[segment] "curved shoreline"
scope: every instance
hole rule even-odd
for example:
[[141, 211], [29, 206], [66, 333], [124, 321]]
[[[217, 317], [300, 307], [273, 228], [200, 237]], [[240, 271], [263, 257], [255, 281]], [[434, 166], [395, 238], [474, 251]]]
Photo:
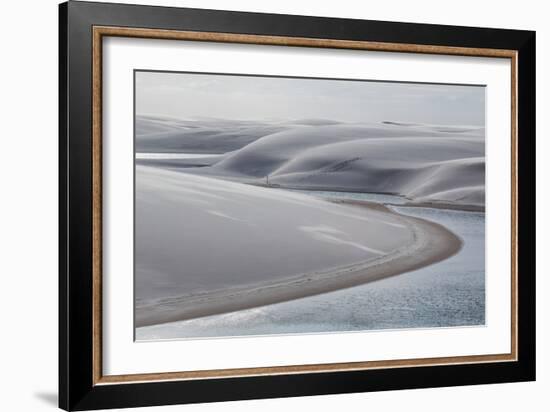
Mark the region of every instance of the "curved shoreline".
[[[149, 326], [231, 312], [305, 297], [364, 284], [413, 270], [436, 263], [453, 255], [459, 251], [462, 245], [460, 238], [441, 225], [426, 220], [399, 214], [380, 204], [364, 201], [345, 200], [336, 202], [358, 207], [381, 210], [392, 215], [410, 227], [413, 232], [413, 243], [398, 249], [384, 256], [353, 264], [297, 276], [259, 285], [235, 288], [165, 299], [139, 308], [135, 313], [135, 327]], [[153, 305], [155, 310], [146, 310]]]

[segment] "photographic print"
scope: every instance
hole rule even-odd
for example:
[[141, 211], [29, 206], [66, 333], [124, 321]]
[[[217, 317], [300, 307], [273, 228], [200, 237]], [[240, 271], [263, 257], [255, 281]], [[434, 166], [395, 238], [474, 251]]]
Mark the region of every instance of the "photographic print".
[[535, 137], [535, 31], [182, 8], [71, 1], [59, 7], [59, 406], [66, 410], [89, 410], [483, 384], [536, 380]]
[[485, 322], [485, 86], [481, 85], [439, 84], [135, 70], [134, 75], [135, 214], [134, 218], [135, 340], [150, 340], [386, 330], [390, 329], [483, 326]]

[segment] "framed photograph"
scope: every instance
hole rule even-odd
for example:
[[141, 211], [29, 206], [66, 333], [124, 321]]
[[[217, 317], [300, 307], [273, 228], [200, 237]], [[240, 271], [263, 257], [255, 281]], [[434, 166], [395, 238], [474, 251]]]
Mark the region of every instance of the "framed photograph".
[[60, 357], [60, 408], [80, 410], [535, 380], [535, 32], [524, 31], [70, 1], [60, 5]]

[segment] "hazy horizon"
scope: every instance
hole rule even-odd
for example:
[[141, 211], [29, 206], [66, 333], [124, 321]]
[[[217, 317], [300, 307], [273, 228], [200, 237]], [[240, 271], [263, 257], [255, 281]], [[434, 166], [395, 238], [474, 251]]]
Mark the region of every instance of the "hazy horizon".
[[477, 85], [455, 85], [404, 83], [358, 80], [313, 79], [297, 78], [214, 74], [135, 71], [136, 114], [171, 117], [180, 119], [201, 118], [260, 121], [295, 120], [313, 118], [344, 122], [372, 122], [393, 121], [430, 124], [485, 126], [485, 87]]

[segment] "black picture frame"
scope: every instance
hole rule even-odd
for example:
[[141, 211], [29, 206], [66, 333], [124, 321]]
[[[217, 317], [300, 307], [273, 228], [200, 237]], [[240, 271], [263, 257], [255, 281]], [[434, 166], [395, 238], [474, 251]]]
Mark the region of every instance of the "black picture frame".
[[[313, 395], [527, 381], [535, 380], [535, 86], [535, 32], [527, 31], [297, 16], [70, 1], [59, 6], [59, 310], [59, 406], [66, 410], [84, 410]], [[504, 50], [517, 52], [517, 206], [517, 271], [517, 361], [474, 363], [326, 372], [315, 372], [236, 377], [107, 384], [98, 384], [94, 379], [94, 305], [92, 263], [94, 258], [92, 133], [93, 129], [92, 45], [94, 26], [102, 26], [293, 37]]]

